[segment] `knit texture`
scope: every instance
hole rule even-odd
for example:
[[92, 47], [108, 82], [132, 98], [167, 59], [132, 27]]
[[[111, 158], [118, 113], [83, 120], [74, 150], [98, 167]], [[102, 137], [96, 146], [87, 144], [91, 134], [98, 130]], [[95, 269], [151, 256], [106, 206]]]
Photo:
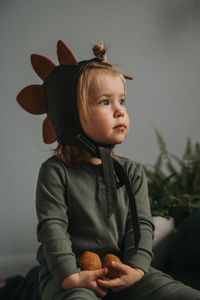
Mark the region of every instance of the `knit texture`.
[[128, 203], [128, 197], [125, 186], [120, 184], [119, 180], [115, 174], [117, 189], [117, 200], [113, 214], [108, 218], [106, 211], [106, 196], [102, 165], [95, 165], [85, 162], [81, 162], [78, 166], [72, 167], [66, 166], [56, 158], [52, 157], [42, 164], [39, 174], [36, 195], [36, 207], [38, 219], [38, 240], [41, 244], [38, 250], [37, 259], [44, 267], [48, 271], [53, 275], [59, 284], [69, 275], [80, 271], [79, 264], [79, 258], [84, 251], [91, 251], [99, 254], [101, 258], [108, 253], [112, 253], [118, 255], [124, 263], [131, 266], [141, 268], [147, 273], [153, 256], [152, 251], [152, 246], [153, 226], [148, 197], [147, 180], [142, 165], [121, 156], [116, 156], [116, 158], [126, 170], [133, 189], [137, 205], [141, 231], [141, 238], [137, 254], [135, 250], [132, 220]]

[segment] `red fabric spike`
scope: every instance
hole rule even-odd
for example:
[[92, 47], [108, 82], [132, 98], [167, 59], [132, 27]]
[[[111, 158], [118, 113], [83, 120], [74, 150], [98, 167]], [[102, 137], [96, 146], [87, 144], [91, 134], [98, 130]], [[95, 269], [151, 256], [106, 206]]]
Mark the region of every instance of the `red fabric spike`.
[[17, 96], [17, 100], [21, 107], [28, 112], [32, 114], [38, 115], [39, 114], [44, 114], [45, 112], [45, 99], [43, 89], [41, 85], [29, 85], [21, 90], [19, 94]]
[[133, 80], [134, 78], [131, 76], [124, 74], [123, 75], [125, 79]]
[[42, 80], [45, 80], [46, 78], [54, 68], [56, 65], [49, 59], [47, 57], [36, 54], [32, 54], [31, 57], [31, 63], [34, 70], [37, 74]]
[[57, 52], [58, 60], [60, 64], [69, 65], [78, 65], [78, 61], [77, 63], [76, 59], [71, 51], [62, 40], [59, 40], [57, 43]]
[[46, 117], [43, 123], [43, 139], [44, 143], [49, 144], [54, 143], [56, 140], [56, 135], [52, 124], [49, 118], [47, 117]]

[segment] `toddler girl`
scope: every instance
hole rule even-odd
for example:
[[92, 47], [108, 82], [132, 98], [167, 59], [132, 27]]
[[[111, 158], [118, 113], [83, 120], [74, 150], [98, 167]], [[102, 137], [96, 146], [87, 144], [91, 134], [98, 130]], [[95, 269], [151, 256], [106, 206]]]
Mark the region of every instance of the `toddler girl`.
[[[54, 151], [54, 155], [42, 164], [39, 174], [36, 195], [36, 207], [38, 219], [38, 240], [41, 244], [36, 257], [42, 266], [39, 278], [40, 282], [39, 288], [42, 300], [76, 299], [95, 300], [105, 297], [105, 299], [129, 299], [133, 300], [146, 299], [178, 299], [185, 300], [200, 299], [199, 292], [174, 280], [167, 275], [154, 269], [150, 265], [153, 257], [152, 250], [153, 224], [148, 197], [147, 180], [142, 165], [127, 158], [115, 154], [113, 150], [115, 145], [123, 142], [129, 131], [129, 117], [125, 106], [126, 98], [126, 90], [125, 79], [131, 79], [131, 77], [123, 74], [105, 59], [105, 50], [103, 45], [96, 44], [93, 49], [96, 58], [84, 61], [77, 62], [71, 50], [60, 40], [57, 46], [57, 52], [60, 65], [56, 66], [47, 58], [37, 55], [32, 55], [31, 59], [33, 67], [43, 81], [43, 85], [32, 85], [23, 89], [17, 97], [18, 101], [23, 108], [33, 114], [48, 113], [43, 125], [43, 136], [45, 143], [51, 143], [57, 140], [58, 146]], [[80, 270], [80, 256], [86, 251], [97, 253], [101, 259], [108, 253], [116, 254], [122, 262], [113, 262], [112, 267], [120, 272], [117, 278], [111, 279], [107, 278], [108, 268], [101, 268], [97, 270]]]

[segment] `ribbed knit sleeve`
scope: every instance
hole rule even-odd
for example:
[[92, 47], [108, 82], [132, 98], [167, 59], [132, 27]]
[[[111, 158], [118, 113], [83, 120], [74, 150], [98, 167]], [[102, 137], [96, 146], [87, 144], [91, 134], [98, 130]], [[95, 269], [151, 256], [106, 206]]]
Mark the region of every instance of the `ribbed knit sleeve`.
[[38, 219], [38, 231], [37, 229], [38, 240], [41, 244], [37, 257], [38, 261], [48, 269], [52, 273], [59, 284], [69, 275], [81, 271], [77, 267], [75, 254], [72, 251], [72, 247], [70, 237], [67, 230], [68, 228], [68, 215], [67, 217], [68, 209], [66, 195], [65, 169], [55, 161], [48, 160], [41, 167], [39, 174], [36, 192], [36, 208]]
[[154, 227], [152, 218], [150, 208], [148, 193], [147, 179], [145, 174], [144, 169], [141, 164], [138, 164], [129, 168], [129, 178], [131, 182], [136, 201], [138, 211], [141, 233], [141, 239], [139, 245], [138, 250], [135, 254], [134, 236], [133, 231], [133, 225], [131, 216], [129, 211], [126, 223], [126, 230], [124, 243], [123, 256], [123, 262], [128, 265], [132, 267], [140, 268], [146, 273], [148, 272], [150, 264], [153, 258], [152, 247], [153, 231]]

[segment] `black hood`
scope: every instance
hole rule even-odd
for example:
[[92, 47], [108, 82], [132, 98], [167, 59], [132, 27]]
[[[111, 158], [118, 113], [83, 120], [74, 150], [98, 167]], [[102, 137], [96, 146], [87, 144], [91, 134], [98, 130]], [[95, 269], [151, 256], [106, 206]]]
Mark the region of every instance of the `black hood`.
[[66, 65], [60, 65], [54, 68], [53, 70], [45, 80], [43, 86], [45, 96], [46, 106], [46, 112], [48, 117], [51, 121], [53, 125], [56, 135], [58, 142], [64, 145], [72, 145], [75, 137], [80, 134], [84, 136], [84, 134], [79, 118], [76, 97], [76, 88], [79, 76], [84, 68], [91, 60], [79, 62], [77, 66], [75, 65], [70, 66]]

